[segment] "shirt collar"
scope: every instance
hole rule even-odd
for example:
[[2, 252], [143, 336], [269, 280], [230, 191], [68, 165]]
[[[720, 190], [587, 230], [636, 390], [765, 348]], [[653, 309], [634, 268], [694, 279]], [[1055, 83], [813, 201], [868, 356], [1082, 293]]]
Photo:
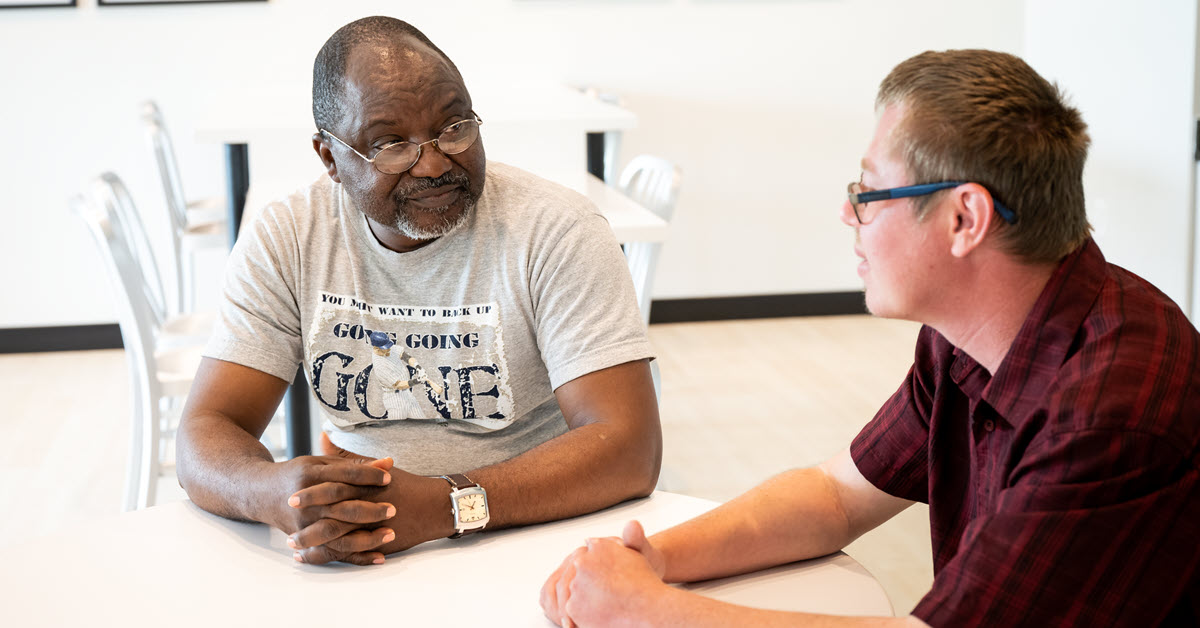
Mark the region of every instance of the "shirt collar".
[[[1050, 278], [1019, 331], [1000, 366], [983, 391], [982, 397], [996, 412], [1010, 421], [1018, 419], [1042, 402], [1045, 393], [1068, 356], [1068, 352], [1083, 322], [1097, 300], [1106, 275], [1106, 261], [1098, 247], [1091, 238], [1062, 261]], [[961, 353], [957, 359], [970, 358]]]

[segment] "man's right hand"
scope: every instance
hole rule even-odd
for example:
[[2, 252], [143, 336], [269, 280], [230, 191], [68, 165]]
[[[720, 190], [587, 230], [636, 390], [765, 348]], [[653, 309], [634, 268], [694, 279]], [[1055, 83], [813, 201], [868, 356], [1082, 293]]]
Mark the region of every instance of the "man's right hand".
[[392, 459], [349, 458], [329, 456], [302, 456], [291, 460], [273, 464], [279, 498], [264, 518], [272, 525], [288, 534], [288, 545], [297, 550], [293, 556], [297, 561], [314, 564], [341, 561], [362, 565], [382, 563], [385, 556], [376, 549], [396, 538], [394, 531], [386, 527], [371, 527], [396, 515], [395, 505], [365, 499], [378, 494], [391, 480]]

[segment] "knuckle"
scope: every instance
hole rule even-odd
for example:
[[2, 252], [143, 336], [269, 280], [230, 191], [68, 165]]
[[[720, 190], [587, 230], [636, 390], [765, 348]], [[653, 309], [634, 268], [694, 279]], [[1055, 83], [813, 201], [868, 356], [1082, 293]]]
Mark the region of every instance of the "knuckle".
[[300, 468], [299, 472], [297, 475], [298, 484], [302, 488], [310, 486], [315, 483], [316, 467], [312, 465], [305, 465]]

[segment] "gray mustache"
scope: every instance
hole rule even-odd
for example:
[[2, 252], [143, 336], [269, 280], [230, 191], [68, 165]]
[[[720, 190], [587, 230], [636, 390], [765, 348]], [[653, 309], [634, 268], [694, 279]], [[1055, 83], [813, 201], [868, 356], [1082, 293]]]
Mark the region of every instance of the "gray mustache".
[[469, 191], [470, 187], [470, 178], [464, 173], [458, 173], [448, 172], [436, 178], [425, 178], [417, 179], [400, 190], [396, 194], [397, 200], [402, 203], [407, 201], [408, 197], [412, 195], [426, 190], [449, 185], [458, 185]]

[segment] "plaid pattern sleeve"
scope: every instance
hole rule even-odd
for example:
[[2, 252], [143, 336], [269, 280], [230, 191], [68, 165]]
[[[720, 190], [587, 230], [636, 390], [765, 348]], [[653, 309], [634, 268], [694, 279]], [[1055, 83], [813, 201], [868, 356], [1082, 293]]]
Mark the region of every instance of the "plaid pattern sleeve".
[[879, 489], [891, 495], [928, 504], [929, 435], [929, 419], [932, 413], [935, 387], [932, 377], [938, 371], [934, 340], [936, 333], [931, 328], [923, 327], [918, 334], [914, 363], [901, 385], [851, 443], [851, 456], [860, 472]]

